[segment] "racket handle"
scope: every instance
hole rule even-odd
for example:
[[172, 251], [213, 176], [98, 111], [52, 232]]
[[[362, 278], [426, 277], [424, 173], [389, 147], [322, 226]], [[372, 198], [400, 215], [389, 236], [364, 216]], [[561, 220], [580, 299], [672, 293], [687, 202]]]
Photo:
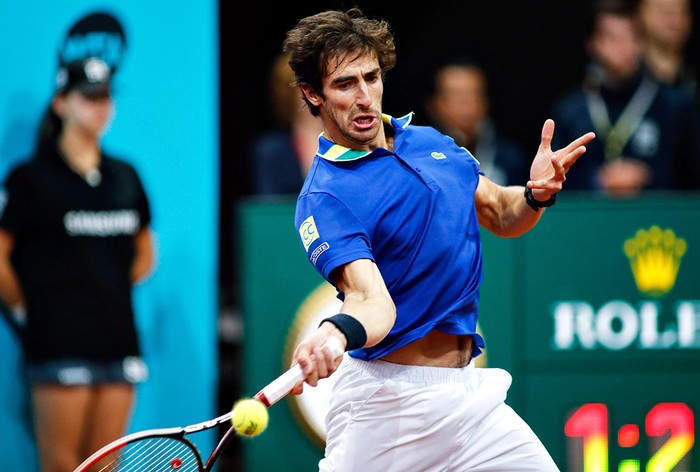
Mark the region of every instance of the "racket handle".
[[[304, 379], [304, 375], [300, 365], [296, 364], [276, 379], [271, 382], [256, 394], [254, 398], [260, 401], [267, 407], [272, 405], [287, 395], [298, 382]], [[344, 352], [339, 340], [331, 336], [324, 346], [329, 348], [334, 358], [340, 357]]]

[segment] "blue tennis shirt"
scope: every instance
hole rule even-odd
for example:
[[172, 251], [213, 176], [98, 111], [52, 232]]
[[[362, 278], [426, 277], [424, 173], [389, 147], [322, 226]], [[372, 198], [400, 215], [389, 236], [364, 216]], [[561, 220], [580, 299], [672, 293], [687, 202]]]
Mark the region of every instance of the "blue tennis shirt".
[[398, 119], [383, 114], [383, 120], [394, 128], [394, 152], [380, 148], [368, 152], [349, 149], [331, 142], [321, 134], [317, 153], [298, 198], [295, 223], [310, 262], [326, 280], [335, 286], [334, 269], [355, 260], [365, 258], [376, 262], [397, 308], [397, 321], [384, 340], [375, 346], [351, 351], [350, 356], [367, 360], [379, 358], [437, 329], [451, 334], [472, 335], [474, 339], [473, 356], [479, 355], [485, 343], [476, 330], [478, 314], [479, 289], [482, 279], [481, 241], [473, 197], [481, 174], [478, 161], [464, 148], [459, 146], [449, 137], [430, 127], [411, 125], [412, 113]]

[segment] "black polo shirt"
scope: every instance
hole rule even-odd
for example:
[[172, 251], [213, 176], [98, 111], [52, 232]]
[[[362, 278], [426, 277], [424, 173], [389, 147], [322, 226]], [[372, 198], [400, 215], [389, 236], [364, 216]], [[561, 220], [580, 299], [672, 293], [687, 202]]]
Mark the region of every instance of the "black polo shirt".
[[89, 182], [70, 168], [54, 147], [15, 167], [10, 173], [5, 183], [5, 207], [0, 209], [0, 227], [14, 235], [15, 243], [12, 261], [26, 299], [27, 322], [24, 340], [26, 359], [31, 362], [65, 358], [77, 358], [104, 361], [140, 354], [132, 304], [132, 286], [130, 274], [134, 253], [134, 235], [143, 227], [149, 225], [151, 218], [148, 199], [136, 170], [126, 162], [103, 155], [99, 169], [99, 182]]

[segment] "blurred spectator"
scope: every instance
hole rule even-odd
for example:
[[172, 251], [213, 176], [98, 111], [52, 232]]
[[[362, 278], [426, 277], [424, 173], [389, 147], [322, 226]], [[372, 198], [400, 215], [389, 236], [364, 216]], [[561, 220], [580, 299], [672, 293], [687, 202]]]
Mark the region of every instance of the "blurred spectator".
[[314, 117], [304, 109], [305, 105], [297, 87], [294, 86], [294, 75], [288, 63], [288, 55], [280, 54], [275, 60], [270, 71], [269, 82], [269, 101], [274, 113], [275, 127], [255, 137], [251, 145], [250, 155], [252, 162], [254, 185], [253, 193], [260, 195], [296, 195], [301, 189], [303, 182], [315, 155], [318, 145], [318, 137], [322, 130], [322, 124], [319, 118]]
[[480, 161], [480, 167], [491, 180], [502, 185], [521, 185], [529, 179], [529, 160], [519, 145], [498, 133], [490, 114], [490, 103], [487, 77], [483, 69], [476, 63], [466, 59], [456, 59], [439, 66], [433, 77], [432, 87], [424, 104], [432, 126], [455, 139], [459, 145], [469, 150]]
[[126, 433], [135, 397], [135, 384], [146, 379], [147, 369], [141, 357], [132, 304], [132, 287], [151, 273], [154, 256], [148, 199], [136, 170], [128, 163], [106, 155], [101, 148], [101, 137], [112, 118], [111, 72], [106, 63], [96, 57], [62, 66], [57, 77], [57, 88], [45, 115], [34, 155], [12, 169], [5, 182], [0, 207], [0, 298], [17, 313], [26, 310], [21, 337], [26, 365], [26, 375], [30, 386], [36, 438], [42, 472], [72, 472], [89, 454]]
[[642, 42], [637, 28], [635, 4], [621, 0], [598, 0], [595, 7], [585, 45], [590, 61], [581, 87], [555, 102], [553, 112], [556, 128], [553, 146], [557, 147], [583, 132], [592, 128], [599, 138], [589, 144], [587, 154], [567, 176], [567, 187], [571, 189], [597, 190], [610, 197], [634, 197], [644, 190], [659, 189], [667, 190], [696, 189], [700, 186], [698, 167], [700, 163], [700, 127], [697, 110], [689, 97], [678, 89], [652, 79], [641, 66]]
[[639, 6], [639, 20], [643, 41], [643, 61], [650, 74], [658, 80], [671, 85], [677, 85], [684, 89], [699, 103], [700, 98], [697, 88], [697, 64], [689, 63], [686, 48], [691, 35], [693, 24], [693, 18], [690, 0], [641, 0]]

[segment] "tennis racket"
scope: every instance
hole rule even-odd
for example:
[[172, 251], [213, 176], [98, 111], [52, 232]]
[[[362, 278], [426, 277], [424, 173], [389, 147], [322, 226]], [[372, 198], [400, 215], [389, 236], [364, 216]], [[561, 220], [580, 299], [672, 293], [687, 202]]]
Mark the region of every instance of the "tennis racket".
[[[125, 436], [101, 448], [84, 461], [74, 472], [149, 471], [147, 472], [184, 471], [210, 472], [225, 447], [236, 433], [230, 422], [233, 412], [229, 412], [216, 418], [189, 426], [146, 430]], [[268, 408], [288, 394], [297, 382], [305, 379], [301, 367], [297, 364], [281, 375], [253, 396]], [[205, 463], [191, 437], [195, 433], [214, 428], [226, 423], [230, 424], [228, 429], [209, 456]], [[340, 357], [344, 352], [337, 338], [330, 338], [325, 347], [329, 348], [335, 358]]]

